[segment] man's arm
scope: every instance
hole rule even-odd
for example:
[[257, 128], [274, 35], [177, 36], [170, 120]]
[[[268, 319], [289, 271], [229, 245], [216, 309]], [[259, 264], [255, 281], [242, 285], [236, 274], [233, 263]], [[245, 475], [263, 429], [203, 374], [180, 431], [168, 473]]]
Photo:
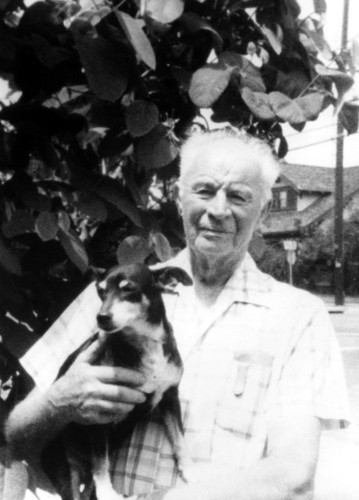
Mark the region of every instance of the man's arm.
[[146, 396], [137, 388], [145, 383], [144, 376], [135, 371], [122, 368], [95, 366], [91, 364], [98, 354], [101, 348], [101, 341], [97, 340], [82, 353], [66, 373], [54, 383], [45, 393], [36, 388], [22, 401], [16, 406], [10, 414], [5, 425], [5, 438], [15, 457], [20, 458], [26, 458], [37, 456], [48, 442], [53, 438], [70, 422], [78, 422], [83, 424], [106, 423], [123, 419], [136, 404], [144, 402]]
[[313, 492], [314, 477], [317, 460], [320, 435], [320, 422], [316, 417], [282, 417], [270, 423], [268, 430], [268, 448], [267, 457], [255, 464], [237, 471], [232, 470], [226, 474], [218, 476], [214, 476], [209, 480], [201, 481], [172, 489], [164, 495], [163, 500], [308, 500], [312, 498]]

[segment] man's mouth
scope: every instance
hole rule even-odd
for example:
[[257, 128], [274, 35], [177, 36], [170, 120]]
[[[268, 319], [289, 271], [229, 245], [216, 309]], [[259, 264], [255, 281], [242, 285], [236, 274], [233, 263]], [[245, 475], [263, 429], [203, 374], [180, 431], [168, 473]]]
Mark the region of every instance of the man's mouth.
[[233, 231], [228, 230], [220, 228], [204, 227], [199, 227], [200, 231], [216, 234], [233, 234]]

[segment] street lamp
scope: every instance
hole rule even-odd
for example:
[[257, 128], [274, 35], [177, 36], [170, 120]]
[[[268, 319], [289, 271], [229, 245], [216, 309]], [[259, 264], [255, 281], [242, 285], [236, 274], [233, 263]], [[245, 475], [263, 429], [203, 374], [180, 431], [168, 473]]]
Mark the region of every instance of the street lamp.
[[289, 284], [293, 286], [293, 266], [296, 260], [297, 241], [293, 239], [287, 239], [282, 241], [283, 245], [284, 248], [286, 252], [286, 256], [289, 268]]

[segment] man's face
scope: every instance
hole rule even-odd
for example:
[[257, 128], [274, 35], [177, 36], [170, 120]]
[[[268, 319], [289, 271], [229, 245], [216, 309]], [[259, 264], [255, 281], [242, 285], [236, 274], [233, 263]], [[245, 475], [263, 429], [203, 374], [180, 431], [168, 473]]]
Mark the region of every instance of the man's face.
[[251, 157], [250, 149], [245, 145], [239, 143], [234, 139], [228, 139], [207, 145], [205, 150], [198, 151], [193, 163], [183, 177], [180, 192], [180, 200], [182, 208], [185, 232], [190, 250], [198, 254], [210, 257], [219, 257], [240, 258], [247, 249], [261, 212], [263, 196], [263, 188], [259, 165]]

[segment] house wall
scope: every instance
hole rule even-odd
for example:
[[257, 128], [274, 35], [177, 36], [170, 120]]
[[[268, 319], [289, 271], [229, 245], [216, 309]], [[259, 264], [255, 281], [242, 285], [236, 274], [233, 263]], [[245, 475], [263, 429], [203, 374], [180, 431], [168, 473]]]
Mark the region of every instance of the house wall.
[[299, 212], [302, 211], [319, 198], [318, 194], [301, 193], [298, 197], [297, 200], [297, 209]]
[[344, 220], [349, 220], [353, 213], [354, 213], [359, 211], [359, 192], [357, 192], [350, 200], [346, 205], [344, 208], [343, 215]]

